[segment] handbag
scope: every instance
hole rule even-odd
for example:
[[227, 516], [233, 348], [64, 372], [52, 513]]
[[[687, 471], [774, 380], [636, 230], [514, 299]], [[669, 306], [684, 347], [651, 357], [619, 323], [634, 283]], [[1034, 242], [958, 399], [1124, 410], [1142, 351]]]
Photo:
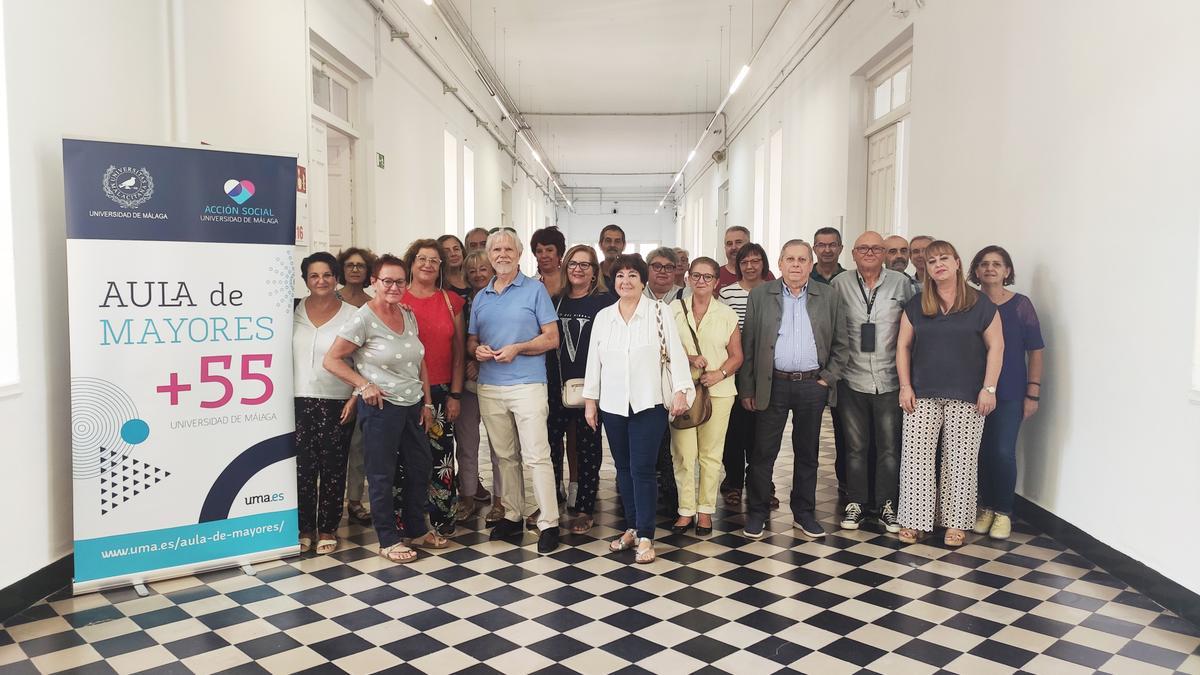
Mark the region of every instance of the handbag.
[[[572, 378], [564, 381], [562, 377], [561, 364], [559, 355], [556, 349], [554, 360], [558, 369], [561, 384], [560, 395], [560, 400], [563, 407], [573, 409], [581, 409], [585, 407], [584, 399], [582, 394], [584, 386], [584, 378]], [[565, 297], [565, 292], [564, 296], [560, 298], [556, 310], [556, 316], [560, 311], [562, 302]]]
[[[694, 383], [696, 395], [689, 408], [685, 413], [673, 419], [670, 423], [673, 428], [680, 430], [698, 427], [708, 421], [711, 417], [712, 409], [708, 388], [697, 379]], [[681, 306], [698, 355], [700, 354], [698, 339], [689, 319], [686, 300], [680, 299]]]
[[671, 428], [682, 430], [696, 427], [707, 421], [711, 415], [711, 402], [706, 388], [695, 381], [695, 396], [690, 402], [689, 409], [679, 416], [670, 416], [670, 406], [675, 393], [670, 372], [670, 358], [662, 323], [660, 307], [655, 308], [657, 322], [660, 351], [660, 383], [664, 404], [668, 411]]

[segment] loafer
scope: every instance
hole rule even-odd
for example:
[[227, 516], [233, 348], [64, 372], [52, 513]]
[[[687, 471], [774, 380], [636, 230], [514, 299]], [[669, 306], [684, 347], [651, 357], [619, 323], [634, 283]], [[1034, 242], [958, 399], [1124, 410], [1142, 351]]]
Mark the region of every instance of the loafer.
[[539, 537], [537, 547], [538, 552], [542, 554], [548, 554], [554, 552], [559, 546], [559, 529], [556, 525], [541, 531]]
[[517, 538], [521, 537], [523, 533], [523, 527], [521, 522], [517, 521], [511, 521], [503, 517], [495, 526], [492, 530], [489, 537], [491, 541]]

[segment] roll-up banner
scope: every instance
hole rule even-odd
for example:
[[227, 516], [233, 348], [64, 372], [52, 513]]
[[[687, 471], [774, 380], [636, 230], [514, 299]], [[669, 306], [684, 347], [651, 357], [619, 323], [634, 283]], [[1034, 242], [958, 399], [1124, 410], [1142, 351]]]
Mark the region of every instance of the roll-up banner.
[[63, 139], [71, 370], [75, 592], [92, 591], [278, 558], [298, 552], [291, 339], [296, 190], [296, 158], [207, 149]]

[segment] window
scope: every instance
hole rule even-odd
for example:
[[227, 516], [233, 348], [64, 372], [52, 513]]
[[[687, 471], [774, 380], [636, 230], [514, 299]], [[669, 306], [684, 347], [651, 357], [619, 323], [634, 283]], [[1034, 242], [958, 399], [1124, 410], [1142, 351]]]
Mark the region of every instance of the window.
[[458, 146], [457, 139], [450, 131], [444, 130], [444, 233], [455, 234], [459, 232], [458, 207], [458, 169], [457, 162]]
[[356, 88], [354, 79], [331, 63], [331, 59], [327, 59], [319, 53], [314, 53], [311, 62], [312, 90], [313, 103], [319, 108], [349, 126], [353, 126]]
[[15, 286], [13, 226], [11, 209], [9, 149], [8, 139], [7, 100], [5, 74], [3, 8], [0, 6], [0, 160], [0, 205], [0, 268], [6, 270], [7, 282], [0, 287], [0, 394], [15, 392], [19, 383], [19, 365], [17, 348]]
[[899, 109], [908, 103], [910, 96], [909, 82], [911, 70], [911, 56], [907, 55], [894, 65], [886, 69], [871, 79], [871, 122], [876, 121]]
[[474, 183], [474, 162], [473, 151], [468, 147], [464, 145], [463, 150], [463, 227], [462, 231], [464, 235], [475, 227], [475, 206]]
[[782, 185], [783, 148], [782, 127], [772, 134], [770, 142], [770, 181], [768, 223], [766, 240], [767, 244], [766, 250], [771, 251], [779, 250], [782, 244], [781, 237]]

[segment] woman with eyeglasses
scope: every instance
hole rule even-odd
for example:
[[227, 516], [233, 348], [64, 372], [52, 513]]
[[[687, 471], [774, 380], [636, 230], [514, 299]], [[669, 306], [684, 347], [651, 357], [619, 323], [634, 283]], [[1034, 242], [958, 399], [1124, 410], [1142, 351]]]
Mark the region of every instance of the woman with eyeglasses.
[[1010, 537], [1016, 475], [1016, 444], [1022, 422], [1036, 413], [1039, 407], [1045, 347], [1036, 310], [1029, 297], [1005, 289], [1016, 281], [1012, 257], [1003, 247], [992, 245], [980, 250], [973, 259], [969, 277], [997, 307], [1004, 334], [1003, 365], [996, 388], [996, 408], [989, 417], [984, 429], [980, 447], [978, 512], [973, 532], [1001, 540]]
[[938, 525], [946, 527], [943, 542], [949, 547], [960, 547], [976, 521], [978, 460], [985, 419], [996, 407], [996, 387], [1003, 362], [1004, 342], [1002, 323], [994, 303], [985, 295], [966, 285], [960, 257], [950, 243], [938, 240], [925, 248], [927, 279], [922, 294], [911, 299], [905, 307], [897, 340], [896, 365], [900, 389], [899, 404], [903, 411], [898, 522], [900, 542], [917, 543]]
[[[674, 319], [667, 306], [642, 295], [648, 270], [641, 256], [621, 254], [614, 259], [610, 269], [619, 301], [597, 312], [590, 338], [583, 394], [585, 420], [593, 430], [598, 429], [602, 419], [617, 473], [617, 482], [628, 529], [608, 545], [612, 553], [636, 548], [635, 562], [643, 565], [656, 559], [653, 543], [657, 502], [655, 473], [659, 443], [667, 425], [668, 415], [680, 415], [688, 409], [688, 396], [695, 393]], [[660, 365], [663, 352], [669, 355], [669, 367]], [[669, 394], [664, 400], [664, 383]]]
[[337, 298], [335, 289], [340, 270], [336, 259], [328, 252], [317, 252], [301, 261], [301, 275], [310, 294], [296, 305], [293, 320], [293, 352], [297, 463], [297, 486], [301, 553], [307, 552], [316, 540], [316, 552], [321, 555], [332, 553], [338, 546], [336, 532], [339, 524], [346, 477], [347, 455], [354, 424], [352, 389], [323, 368], [324, 356], [334, 342], [342, 326], [354, 316], [355, 307]]
[[592, 327], [599, 311], [616, 301], [609, 293], [599, 272], [599, 261], [594, 248], [589, 245], [576, 245], [567, 251], [562, 272], [562, 293], [554, 299], [559, 322], [560, 339], [558, 348], [548, 353], [549, 399], [548, 431], [552, 460], [561, 468], [564, 449], [569, 469], [569, 487], [567, 493], [567, 507], [572, 516], [567, 528], [574, 534], [585, 534], [594, 524], [593, 514], [599, 485], [599, 474], [602, 461], [601, 430], [588, 427], [582, 408], [566, 408], [562, 401], [562, 382], [585, 377]]
[[[725, 505], [735, 509], [741, 506], [748, 459], [755, 442], [756, 412], [746, 410], [742, 405], [734, 405], [730, 415], [723, 451], [723, 460], [725, 475], [720, 489]], [[746, 243], [739, 250], [735, 258], [737, 281], [721, 288], [717, 298], [736, 312], [739, 331], [743, 326], [750, 291], [767, 281], [770, 273], [767, 254], [761, 245], [754, 243]], [[771, 508], [778, 508], [778, 500], [772, 491]]]
[[[356, 308], [362, 306], [372, 298], [366, 291], [370, 286], [371, 278], [370, 274], [375, 257], [369, 249], [353, 247], [341, 251], [338, 256], [340, 271], [338, 280], [343, 286], [337, 293], [339, 298]], [[371, 525], [371, 517], [363, 503], [366, 481], [364, 467], [361, 427], [356, 421], [350, 443], [346, 472], [346, 489], [347, 513], [350, 520], [360, 525]]]
[[720, 272], [720, 264], [711, 258], [701, 256], [692, 260], [689, 271], [692, 294], [671, 303], [678, 332], [682, 340], [695, 385], [709, 389], [711, 416], [704, 423], [689, 429], [671, 428], [673, 465], [678, 494], [678, 517], [672, 528], [673, 533], [682, 534], [693, 525], [698, 536], [711, 534], [722, 470], [723, 448], [730, 415], [737, 393], [733, 376], [743, 361], [738, 315], [728, 306], [714, 299], [714, 291]]
[[457, 516], [470, 514], [474, 509], [474, 500], [457, 501], [456, 496], [454, 449], [454, 424], [459, 415], [465, 368], [465, 327], [463, 311], [466, 302], [459, 296], [444, 289], [444, 273], [447, 262], [440, 246], [433, 239], [418, 239], [411, 244], [404, 256], [404, 262], [411, 275], [411, 280], [401, 301], [410, 308], [417, 321], [418, 335], [425, 348], [425, 358], [433, 406], [434, 424], [426, 428], [432, 456], [432, 472], [429, 495], [430, 523], [441, 536], [453, 536]]
[[[415, 315], [401, 306], [408, 277], [403, 261], [387, 253], [375, 261], [372, 275], [375, 297], [358, 310], [342, 329], [322, 361], [325, 369], [353, 387], [363, 431], [372, 520], [379, 542], [379, 555], [395, 563], [405, 563], [417, 558], [413, 547], [445, 548], [447, 541], [426, 528], [425, 513], [432, 464], [428, 439], [424, 431], [433, 425], [433, 406], [425, 363], [425, 350], [418, 336]], [[405, 472], [403, 520], [404, 535], [397, 526], [393, 495], [396, 471], [401, 466]]]
[[456, 235], [448, 234], [438, 237], [437, 242], [444, 252], [446, 260], [446, 266], [444, 284], [445, 289], [457, 293], [465, 302], [470, 294], [470, 288], [465, 276], [464, 265], [466, 252], [463, 243]]

